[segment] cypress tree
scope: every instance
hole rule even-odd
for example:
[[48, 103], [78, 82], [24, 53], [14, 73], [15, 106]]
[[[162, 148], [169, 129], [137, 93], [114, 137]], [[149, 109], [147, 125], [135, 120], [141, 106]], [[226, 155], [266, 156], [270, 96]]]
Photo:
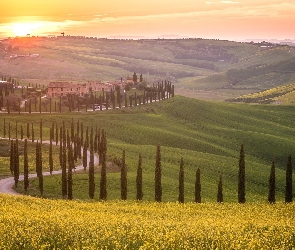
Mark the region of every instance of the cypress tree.
[[125, 150], [123, 150], [121, 166], [121, 198], [122, 200], [126, 200], [127, 198], [127, 171], [125, 161]]
[[19, 181], [19, 156], [18, 143], [18, 139], [16, 139], [14, 143], [14, 176], [15, 186], [16, 188]]
[[162, 173], [161, 172], [161, 160], [160, 145], [157, 145], [156, 156], [155, 173], [155, 201], [157, 202], [161, 202], [162, 200], [162, 194], [161, 177]]
[[40, 195], [43, 196], [43, 175], [41, 172], [41, 175], [39, 177], [39, 187]]
[[32, 133], [32, 142], [34, 142], [34, 125], [32, 121], [32, 127], [31, 125]]
[[62, 133], [62, 127], [60, 127], [60, 137], [59, 152], [59, 160], [60, 166], [62, 169], [62, 164], [63, 150], [62, 152], [63, 147], [62, 140], [63, 140]]
[[52, 174], [53, 170], [53, 164], [52, 149], [52, 139], [50, 139], [49, 152], [49, 166], [50, 174]]
[[75, 162], [77, 162], [78, 156], [78, 137], [76, 133], [75, 132], [73, 143], [73, 158]]
[[67, 166], [67, 154], [66, 152], [67, 148], [66, 143], [66, 137], [64, 129], [63, 130], [63, 135], [62, 152], [62, 194], [63, 198], [66, 198], [67, 194], [67, 170], [66, 172]]
[[74, 126], [74, 122], [72, 117], [71, 126], [71, 140], [73, 143], [74, 139], [74, 133], [75, 135]]
[[222, 174], [220, 174], [219, 179], [218, 187], [217, 198], [217, 202], [219, 203], [223, 203], [223, 185], [222, 178]]
[[[41, 110], [41, 106], [42, 98], [41, 100], [41, 95], [40, 93], [39, 100], [39, 109], [40, 115], [42, 111]], [[42, 143], [42, 142], [43, 141], [39, 142]]]
[[42, 127], [43, 127], [42, 124], [42, 120], [41, 118], [40, 125], [40, 142], [42, 145], [42, 136], [43, 138]]
[[38, 140], [36, 146], [36, 170], [37, 176], [38, 178], [41, 174], [42, 176], [42, 153], [41, 142], [40, 144]]
[[15, 162], [14, 151], [14, 143], [12, 139], [10, 142], [10, 170], [12, 175], [14, 171], [14, 164], [15, 166], [14, 160]]
[[137, 187], [136, 198], [138, 200], [142, 200], [143, 196], [142, 183], [142, 157], [140, 153], [139, 154], [138, 163], [136, 179], [136, 189]]
[[23, 136], [24, 134], [23, 130], [23, 126], [21, 124], [21, 140], [23, 140]]
[[11, 126], [9, 121], [8, 126], [8, 137], [10, 141], [11, 138]]
[[28, 121], [27, 126], [27, 138], [30, 139], [30, 124]]
[[195, 202], [197, 203], [201, 203], [201, 189], [200, 174], [200, 170], [199, 167], [196, 171], [195, 189]]
[[246, 202], [245, 195], [245, 160], [244, 147], [242, 143], [240, 150], [239, 166], [238, 183], [238, 202], [240, 203], [244, 203]]
[[52, 125], [50, 129], [50, 140], [54, 141], [55, 139], [55, 134], [54, 136], [55, 129], [54, 122], [52, 122]]
[[83, 153], [83, 167], [85, 171], [87, 167], [87, 148], [86, 141], [84, 142]]
[[26, 192], [29, 185], [29, 181], [28, 177], [29, 175], [28, 164], [28, 160], [27, 145], [27, 139], [25, 139], [24, 146], [24, 189]]
[[82, 144], [84, 140], [84, 130], [83, 123], [81, 123], [81, 135], [80, 136]]
[[94, 151], [94, 147], [93, 143], [94, 145], [93, 140], [93, 128], [91, 125], [90, 136], [90, 140], [89, 138], [90, 142], [90, 151]]
[[16, 120], [15, 133], [15, 138], [18, 138], [18, 122]]
[[106, 143], [107, 145], [106, 136], [103, 129], [102, 131], [100, 147], [101, 149], [101, 152], [99, 160], [101, 164], [101, 169], [100, 188], [100, 200], [106, 200], [107, 198], [107, 185], [106, 166], [106, 152], [107, 150]]
[[89, 198], [92, 199], [94, 198], [95, 189], [94, 176], [94, 152], [92, 151], [90, 151], [90, 155], [89, 170]]
[[71, 200], [73, 199], [72, 184], [72, 169], [74, 168], [74, 164], [73, 151], [72, 146], [70, 146], [68, 152], [68, 186], [67, 184], [68, 188], [68, 199]]
[[90, 147], [89, 146], [89, 134], [88, 136], [89, 132], [88, 125], [86, 128], [86, 148]]
[[56, 146], [58, 143], [58, 126], [56, 122], [55, 135], [56, 139], [55, 137]]
[[290, 154], [288, 157], [288, 159], [286, 171], [286, 180], [285, 197], [285, 202], [288, 203], [292, 202], [292, 198], [293, 194], [292, 189], [292, 158]]
[[179, 179], [179, 191], [178, 202], [180, 203], [184, 203], [184, 165], [183, 158], [182, 156], [180, 162]]
[[271, 171], [270, 169], [269, 184], [269, 189], [268, 198], [268, 202], [271, 204], [275, 203], [276, 199], [275, 201], [275, 191], [276, 187], [275, 174], [275, 162], [273, 158], [272, 162]]
[[6, 121], [4, 117], [3, 131], [4, 134], [3, 135], [4, 139], [6, 136]]

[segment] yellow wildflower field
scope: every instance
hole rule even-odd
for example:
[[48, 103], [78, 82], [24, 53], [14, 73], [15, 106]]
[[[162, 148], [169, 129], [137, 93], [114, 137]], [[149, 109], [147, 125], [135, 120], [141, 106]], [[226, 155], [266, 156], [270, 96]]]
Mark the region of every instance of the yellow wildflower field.
[[244, 204], [230, 203], [219, 204], [215, 203], [204, 203], [200, 204], [190, 203], [183, 204], [175, 203], [135, 202], [130, 201], [90, 202], [59, 200], [50, 200], [21, 196], [0, 195], [0, 249], [291, 249], [295, 247], [295, 204], [286, 204], [280, 203], [272, 205], [265, 203], [248, 203]]

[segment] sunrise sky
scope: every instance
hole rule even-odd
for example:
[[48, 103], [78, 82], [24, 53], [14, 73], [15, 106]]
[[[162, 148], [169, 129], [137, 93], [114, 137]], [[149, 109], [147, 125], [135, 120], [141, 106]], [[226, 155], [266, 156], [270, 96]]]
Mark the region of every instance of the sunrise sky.
[[140, 36], [147, 37], [160, 37], [172, 35], [183, 37], [194, 37], [235, 40], [256, 38], [277, 39], [295, 39], [295, 0], [168, 0], [40, 0], [0, 0], [0, 37], [24, 36], [28, 34], [33, 36], [50, 35], [59, 35], [62, 31], [67, 35], [76, 35], [102, 37]]

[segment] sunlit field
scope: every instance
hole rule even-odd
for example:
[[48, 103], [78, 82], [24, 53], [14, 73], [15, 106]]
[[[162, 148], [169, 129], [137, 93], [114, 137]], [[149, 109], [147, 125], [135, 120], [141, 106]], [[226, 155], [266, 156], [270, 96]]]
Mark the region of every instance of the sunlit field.
[[0, 195], [0, 232], [1, 236], [0, 243], [0, 249], [292, 249], [295, 245], [295, 222], [294, 218], [295, 210], [295, 205], [291, 204], [286, 205], [281, 203], [273, 205], [265, 203], [250, 203], [241, 205], [230, 203], [221, 204], [213, 203], [196, 204], [192, 203], [182, 204], [175, 203], [133, 202], [120, 202], [122, 201], [88, 203], [77, 201], [48, 200], [26, 197], [13, 197], [5, 195]]

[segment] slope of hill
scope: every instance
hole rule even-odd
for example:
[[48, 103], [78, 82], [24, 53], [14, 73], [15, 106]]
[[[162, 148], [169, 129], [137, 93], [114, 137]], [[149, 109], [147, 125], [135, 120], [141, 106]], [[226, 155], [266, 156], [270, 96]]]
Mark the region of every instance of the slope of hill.
[[[238, 161], [240, 145], [244, 143], [246, 154], [247, 201], [266, 200], [268, 189], [268, 179], [271, 159], [275, 156], [277, 169], [277, 192], [278, 200], [282, 200], [284, 196], [285, 168], [288, 154], [293, 154], [295, 130], [293, 126], [293, 118], [294, 108], [290, 106], [280, 106], [252, 105], [208, 102], [178, 96], [168, 100], [134, 108], [130, 108], [83, 114], [54, 114], [42, 116], [44, 130], [42, 135], [47, 138], [53, 121], [60, 126], [64, 120], [66, 127], [70, 126], [72, 119], [83, 121], [84, 126], [97, 126], [106, 130], [108, 139], [108, 151], [109, 159], [120, 159], [123, 150], [126, 150], [126, 161], [128, 168], [128, 185], [129, 199], [135, 199], [135, 178], [139, 152], [143, 156], [144, 189], [144, 200], [154, 200], [154, 172], [156, 145], [161, 145], [163, 176], [163, 201], [175, 201], [177, 196], [179, 160], [183, 155], [185, 164], [185, 192], [186, 201], [193, 201], [195, 172], [198, 166], [201, 170], [202, 177], [202, 196], [205, 201], [216, 201], [216, 193], [219, 174], [223, 173], [224, 183], [224, 201], [236, 201]], [[118, 173], [108, 173], [108, 199], [118, 199], [120, 195], [120, 177]], [[44, 180], [44, 194], [48, 197], [60, 197], [59, 179], [55, 177], [50, 177]], [[80, 193], [81, 185], [87, 187], [87, 174], [74, 176], [75, 189], [73, 195], [80, 199], [87, 199], [89, 192]], [[27, 116], [6, 116], [6, 122], [25, 126], [27, 122]], [[30, 121], [38, 124], [41, 118], [40, 114], [31, 114]], [[3, 134], [3, 129], [0, 125], [0, 133]]]
[[146, 81], [150, 83], [165, 79], [175, 83], [177, 92], [183, 94], [199, 94], [200, 98], [205, 91], [209, 91], [212, 95], [204, 95], [204, 98], [216, 99], [220, 95], [222, 100], [265, 89], [295, 80], [294, 65], [295, 48], [285, 46], [273, 45], [265, 47], [258, 44], [242, 43], [216, 40], [194, 39], [182, 39], [128, 40], [123, 40], [65, 37], [50, 38], [27, 37], [29, 38], [15, 39], [3, 42], [4, 46], [11, 46], [10, 54], [26, 55], [31, 54], [40, 54], [39, 58], [0, 59], [1, 74], [10, 76], [32, 82], [46, 84], [51, 80], [111, 80], [123, 78], [135, 72], [143, 74]]
[[295, 102], [295, 83], [291, 83], [293, 84], [288, 84], [273, 88], [263, 91], [246, 95], [243, 95], [239, 97], [233, 99], [229, 99], [226, 101], [235, 102], [258, 103], [260, 103], [271, 104], [269, 103], [278, 104], [294, 104]]

